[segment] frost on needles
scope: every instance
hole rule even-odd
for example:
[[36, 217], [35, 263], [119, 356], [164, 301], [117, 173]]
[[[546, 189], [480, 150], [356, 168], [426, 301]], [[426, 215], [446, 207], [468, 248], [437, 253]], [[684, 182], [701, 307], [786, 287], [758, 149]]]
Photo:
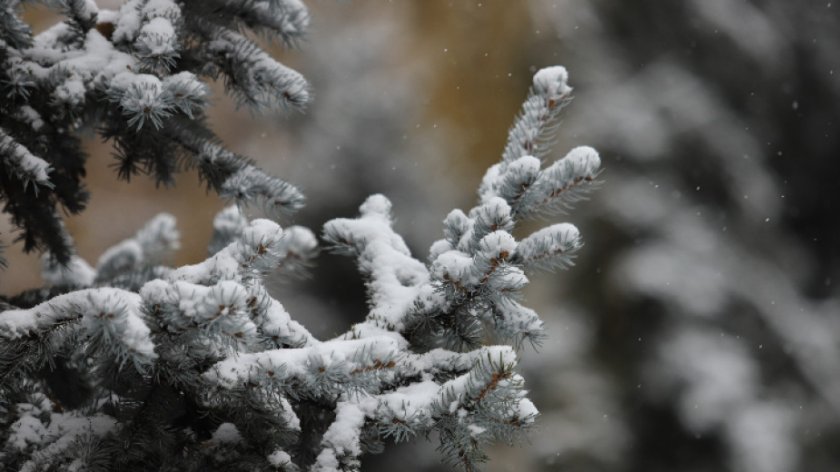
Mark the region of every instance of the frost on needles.
[[571, 94], [565, 69], [555, 66], [539, 71], [499, 163], [489, 169], [481, 185], [478, 204], [467, 212], [452, 210], [443, 221], [443, 238], [432, 245], [426, 261], [413, 257], [401, 236], [393, 232], [391, 202], [382, 195], [372, 195], [360, 207], [358, 217], [331, 220], [322, 231], [327, 249], [355, 258], [366, 281], [370, 310], [365, 320], [334, 339], [317, 340], [265, 290], [264, 276], [279, 271], [300, 272], [318, 253], [318, 239], [309, 229], [248, 217], [237, 204], [216, 216], [208, 260], [174, 269], [161, 264], [179, 245], [174, 219], [166, 214], [154, 218], [133, 237], [105, 251], [94, 266], [75, 255], [56, 215], [56, 205], [80, 204], [83, 156], [71, 131], [86, 123], [97, 122], [117, 144], [121, 173], [126, 177], [141, 167], [165, 183], [182, 160], [194, 164], [211, 187], [243, 204], [257, 199], [272, 208], [297, 209], [303, 199], [292, 186], [260, 172], [244, 159], [225, 150], [202, 123], [206, 88], [197, 77], [224, 75], [231, 91], [249, 106], [300, 105], [308, 98], [304, 80], [269, 57], [240, 33], [245, 27], [293, 42], [306, 26], [306, 9], [294, 0], [177, 2], [129, 1], [117, 12], [98, 10], [91, 1], [59, 1], [69, 19], [33, 39], [8, 2], [3, 11], [3, 85], [18, 91], [3, 98], [1, 194], [30, 247], [42, 247], [54, 254], [43, 263], [47, 287], [0, 301], [0, 438], [0, 462], [9, 470], [279, 470], [358, 471], [362, 454], [380, 452], [386, 444], [436, 434], [446, 461], [469, 471], [486, 458], [481, 448], [495, 440], [514, 441], [539, 415], [516, 369], [518, 348], [542, 338], [541, 318], [521, 303], [521, 292], [533, 272], [569, 267], [582, 242], [576, 227], [567, 223], [551, 225], [519, 240], [511, 234], [524, 217], [562, 213], [593, 188], [600, 164], [596, 151], [580, 146], [555, 162], [545, 162], [559, 113]]
[[172, 185], [174, 174], [184, 168], [196, 168], [209, 188], [240, 202], [256, 202], [277, 213], [300, 208], [304, 198], [294, 186], [261, 172], [246, 159], [223, 148], [206, 123], [204, 114], [209, 91], [202, 79], [223, 79], [228, 91], [243, 105], [259, 108], [303, 108], [310, 98], [307, 82], [299, 73], [275, 61], [243, 33], [246, 29], [293, 45], [308, 25], [308, 12], [298, 0], [192, 0], [128, 0], [116, 11], [98, 9], [93, 0], [53, 0], [48, 3], [59, 8], [66, 20], [35, 36], [18, 15], [19, 0], [0, 1], [0, 198], [13, 223], [20, 228], [25, 250], [47, 250], [59, 262], [66, 265], [74, 252], [59, 213], [76, 213], [84, 209], [88, 196], [83, 184], [86, 157], [76, 132], [93, 128], [115, 145], [118, 175], [126, 180], [139, 173], [150, 174], [159, 184]]

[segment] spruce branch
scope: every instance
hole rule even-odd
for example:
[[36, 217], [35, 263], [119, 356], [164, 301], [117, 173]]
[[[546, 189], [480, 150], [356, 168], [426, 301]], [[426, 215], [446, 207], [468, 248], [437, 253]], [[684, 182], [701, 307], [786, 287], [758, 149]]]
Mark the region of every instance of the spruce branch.
[[[264, 279], [275, 271], [298, 273], [318, 255], [318, 240], [309, 229], [246, 216], [245, 207], [258, 204], [271, 217], [300, 209], [304, 196], [295, 186], [262, 172], [250, 160], [226, 149], [206, 124], [207, 78], [224, 77], [228, 91], [243, 104], [259, 109], [303, 108], [311, 95], [302, 75], [274, 60], [248, 36], [249, 30], [295, 44], [309, 23], [307, 9], [297, 0], [128, 0], [117, 11], [99, 10], [91, 0], [55, 1], [68, 18], [35, 37], [18, 19], [14, 1], [0, 6], [0, 88], [7, 98], [0, 103], [0, 195], [15, 224], [23, 228], [26, 248], [43, 247], [46, 287], [2, 302], [0, 316], [0, 393], [11, 402], [0, 406], [0, 462], [16, 470], [106, 468], [129, 471], [162, 468], [194, 470], [359, 470], [363, 454], [379, 451], [386, 440], [403, 441], [436, 433], [448, 462], [473, 471], [486, 457], [483, 448], [494, 441], [513, 442], [539, 416], [516, 370], [520, 345], [541, 338], [543, 325], [537, 313], [523, 305], [522, 291], [534, 269], [565, 268], [581, 245], [576, 227], [566, 223], [549, 226], [519, 241], [512, 232], [525, 216], [555, 213], [580, 199], [599, 171], [600, 159], [594, 149], [581, 147], [543, 169], [547, 146], [571, 90], [563, 67], [544, 68], [535, 75], [532, 90], [512, 128], [501, 161], [487, 172], [473, 209], [451, 211], [443, 222], [443, 238], [432, 245], [425, 261], [415, 257], [395, 229], [392, 204], [384, 195], [372, 195], [361, 204], [358, 215], [326, 222], [322, 235], [329, 249], [355, 258], [366, 283], [369, 309], [364, 320], [331, 339], [317, 339], [267, 291]], [[57, 211], [60, 206], [76, 212], [84, 207], [84, 156], [74, 133], [91, 124], [116, 145], [118, 174], [125, 179], [144, 171], [168, 186], [181, 169], [193, 167], [211, 190], [236, 202], [216, 216], [207, 259], [173, 269], [161, 264], [180, 244], [174, 218], [164, 213], [101, 255], [94, 267], [75, 254]]]
[[276, 61], [244, 34], [251, 28], [289, 43], [302, 35], [308, 23], [308, 14], [300, 1], [178, 2], [171, 0], [129, 0], [115, 11], [98, 8], [93, 0], [63, 0], [48, 3], [67, 18], [36, 36], [19, 18], [19, 2], [5, 2], [0, 10], [0, 92], [5, 98], [0, 105], [0, 195], [15, 226], [21, 228], [26, 251], [49, 251], [59, 264], [68, 264], [74, 252], [61, 224], [60, 207], [74, 213], [82, 210], [88, 197], [82, 185], [85, 157], [75, 134], [86, 128], [97, 128], [102, 136], [113, 141], [116, 151], [118, 176], [127, 180], [138, 173], [151, 174], [158, 184], [173, 185], [175, 173], [189, 166], [198, 167], [202, 179], [223, 196], [263, 206], [273, 215], [294, 211], [302, 205], [303, 197], [292, 185], [258, 171], [247, 159], [225, 150], [204, 121], [208, 90], [205, 80], [224, 74], [230, 92], [248, 106], [264, 111], [286, 108], [302, 109], [309, 99], [309, 86], [300, 74]]

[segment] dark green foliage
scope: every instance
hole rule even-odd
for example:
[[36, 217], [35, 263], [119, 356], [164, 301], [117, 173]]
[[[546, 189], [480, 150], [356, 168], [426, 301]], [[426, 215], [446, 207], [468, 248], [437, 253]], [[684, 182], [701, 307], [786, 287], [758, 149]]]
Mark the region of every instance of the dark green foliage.
[[125, 181], [138, 174], [148, 175], [161, 185], [172, 185], [175, 173], [193, 167], [212, 190], [241, 203], [256, 202], [275, 212], [294, 211], [302, 205], [303, 197], [293, 186], [256, 170], [247, 159], [225, 150], [203, 119], [208, 89], [199, 79], [224, 78], [227, 88], [242, 104], [263, 110], [279, 107], [303, 108], [309, 97], [307, 82], [297, 73], [278, 63], [240, 32], [249, 28], [291, 44], [301, 37], [309, 20], [306, 10], [299, 2], [267, 2], [191, 1], [173, 2], [128, 1], [116, 12], [98, 11], [94, 3], [81, 0], [53, 1], [67, 19], [34, 38], [30, 29], [18, 16], [19, 2], [7, 0], [0, 10], [0, 197], [27, 250], [48, 251], [57, 262], [67, 264], [74, 251], [61, 221], [62, 212], [77, 213], [83, 210], [89, 197], [83, 185], [86, 157], [77, 134], [86, 129], [96, 129], [102, 137], [114, 143], [117, 175]]

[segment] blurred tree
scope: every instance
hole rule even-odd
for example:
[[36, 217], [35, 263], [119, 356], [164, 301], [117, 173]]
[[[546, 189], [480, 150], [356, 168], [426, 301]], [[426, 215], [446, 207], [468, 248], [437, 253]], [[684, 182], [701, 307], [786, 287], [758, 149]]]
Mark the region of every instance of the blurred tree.
[[596, 234], [598, 251], [583, 253], [573, 279], [580, 304], [600, 328], [593, 355], [607, 364], [619, 379], [620, 413], [632, 441], [622, 461], [607, 470], [725, 470], [765, 472], [836, 470], [840, 460], [832, 446], [840, 432], [840, 329], [836, 288], [840, 227], [833, 216], [840, 199], [834, 188], [840, 172], [837, 159], [840, 86], [835, 77], [840, 61], [832, 51], [840, 46], [840, 18], [831, 4], [725, 0], [677, 2], [539, 1], [532, 2], [536, 27], [554, 32], [534, 51], [552, 51], [580, 72], [579, 100], [585, 128], [572, 123], [563, 134], [607, 143], [611, 184], [593, 201], [587, 216], [600, 216], [582, 224]]

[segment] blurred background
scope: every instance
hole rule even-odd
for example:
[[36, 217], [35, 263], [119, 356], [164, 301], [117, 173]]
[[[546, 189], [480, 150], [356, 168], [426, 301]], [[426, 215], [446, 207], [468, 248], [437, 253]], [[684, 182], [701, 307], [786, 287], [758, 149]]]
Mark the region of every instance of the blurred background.
[[[549, 338], [538, 352], [528, 348], [521, 353], [524, 375], [542, 416], [528, 440], [515, 447], [492, 447], [486, 471], [770, 472], [840, 470], [840, 192], [840, 4], [807, 0], [635, 0], [425, 1], [409, 2], [311, 0], [312, 26], [308, 40], [295, 49], [273, 51], [312, 82], [316, 99], [306, 114], [261, 117], [236, 108], [216, 83], [211, 121], [227, 145], [305, 190], [309, 205], [286, 224], [304, 224], [317, 232], [330, 217], [353, 216], [366, 195], [379, 191], [393, 200], [398, 229], [420, 258], [441, 234], [441, 220], [451, 208], [470, 208], [485, 168], [499, 159], [509, 127], [537, 69], [558, 63], [568, 67], [576, 100], [566, 109], [555, 156], [584, 143], [601, 151], [604, 187], [564, 219], [579, 226], [587, 242], [571, 271], [534, 277], [526, 302], [544, 316]], [[163, 210], [177, 216], [184, 241], [176, 264], [195, 262], [205, 257], [212, 217], [225, 203], [204, 192], [193, 173], [181, 174], [175, 189], [157, 189], [142, 177], [129, 183], [115, 180], [110, 146], [92, 135], [88, 138], [91, 203], [85, 214], [66, 219], [82, 256], [93, 263], [106, 248], [133, 234], [148, 219]], [[322, 253], [308, 280], [272, 280], [272, 290], [294, 316], [322, 337], [337, 334], [365, 316], [364, 288], [351, 260]], [[432, 442], [421, 441], [366, 458], [364, 470], [443, 471]], [[0, 220], [8, 267], [0, 273], [0, 294], [40, 286], [38, 256], [22, 256], [6, 220]], [[56, 21], [45, 8], [32, 8], [27, 15], [38, 30]]]

